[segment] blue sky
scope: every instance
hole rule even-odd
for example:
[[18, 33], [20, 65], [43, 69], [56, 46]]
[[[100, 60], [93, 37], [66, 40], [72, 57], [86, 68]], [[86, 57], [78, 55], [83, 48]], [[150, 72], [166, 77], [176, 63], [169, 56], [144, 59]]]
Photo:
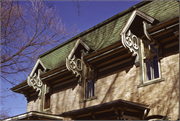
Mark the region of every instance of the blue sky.
[[[141, 1], [80, 1], [79, 4], [81, 7], [79, 8], [80, 12], [80, 15], [78, 15], [78, 8], [76, 7], [77, 1], [53, 1], [49, 2], [51, 3], [59, 10], [59, 14], [61, 17], [63, 24], [64, 22], [67, 28], [71, 28], [75, 23], [76, 27], [76, 30], [79, 30], [79, 33], [84, 31], [96, 25], [113, 16], [127, 9], [140, 2]], [[21, 94], [13, 93], [12, 92], [9, 94], [13, 94], [16, 96], [8, 97], [2, 107], [2, 108], [11, 109], [10, 114], [10, 116], [13, 116], [21, 114], [26, 112], [27, 102], [25, 97]], [[4, 84], [3, 81], [1, 84], [1, 88], [11, 88], [12, 86], [8, 84]], [[24, 76], [20, 77], [17, 78], [23, 78], [24, 81], [27, 78]], [[65, 41], [68, 39], [66, 38], [64, 41]]]

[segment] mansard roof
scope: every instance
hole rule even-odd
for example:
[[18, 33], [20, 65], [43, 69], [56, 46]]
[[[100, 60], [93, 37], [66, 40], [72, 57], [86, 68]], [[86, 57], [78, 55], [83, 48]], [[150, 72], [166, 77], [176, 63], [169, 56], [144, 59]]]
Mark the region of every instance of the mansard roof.
[[73, 47], [76, 41], [80, 38], [82, 41], [95, 50], [94, 52], [96, 52], [100, 50], [116, 43], [121, 42], [120, 33], [134, 10], [136, 9], [154, 18], [160, 22], [154, 26], [157, 26], [171, 20], [175, 18], [179, 17], [179, 5], [177, 1], [163, 1], [163, 5], [161, 1], [144, 1], [112, 17], [93, 27], [79, 34], [65, 42], [50, 50], [44, 53], [38, 57], [46, 67], [52, 70], [53, 69], [58, 68], [64, 65], [66, 60], [65, 59], [68, 55]]
[[[40, 55], [38, 58], [42, 63], [49, 71], [42, 73], [42, 77], [43, 75], [48, 76], [44, 73], [48, 73], [51, 74], [55, 72], [52, 70], [56, 70], [64, 69], [66, 62], [66, 57], [68, 56], [77, 40], [79, 39], [81, 40], [94, 51], [91, 53], [89, 53], [85, 56], [93, 57], [98, 52], [105, 49], [118, 43], [118, 46], [121, 45], [121, 38], [120, 34], [126, 23], [134, 10], [136, 10], [140, 11], [153, 18], [159, 21], [160, 22], [154, 25], [147, 29], [151, 32], [158, 30], [161, 25], [163, 25], [168, 22], [173, 20], [177, 20], [179, 17], [179, 2], [177, 1], [143, 1], [116, 15], [91, 28], [77, 35], [63, 43]], [[15, 87], [11, 89], [16, 92], [15, 90], [22, 88], [27, 85], [26, 81], [25, 81]]]

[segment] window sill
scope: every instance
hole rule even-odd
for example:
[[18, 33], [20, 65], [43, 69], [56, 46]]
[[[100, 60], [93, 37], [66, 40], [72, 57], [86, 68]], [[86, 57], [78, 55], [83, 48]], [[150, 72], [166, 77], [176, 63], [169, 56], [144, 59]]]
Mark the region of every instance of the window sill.
[[89, 101], [96, 99], [97, 99], [97, 96], [93, 96], [95, 97], [92, 97], [88, 99], [78, 102], [81, 103]]
[[137, 87], [139, 88], [142, 87], [156, 83], [166, 80], [164, 78], [160, 78], [160, 79], [151, 80], [151, 81], [141, 84], [140, 83]]

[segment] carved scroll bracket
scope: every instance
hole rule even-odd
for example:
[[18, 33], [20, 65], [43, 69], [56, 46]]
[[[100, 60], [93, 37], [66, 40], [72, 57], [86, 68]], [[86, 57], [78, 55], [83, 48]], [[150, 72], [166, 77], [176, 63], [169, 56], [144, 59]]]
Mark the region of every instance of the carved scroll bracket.
[[41, 71], [41, 69], [38, 69], [38, 74], [34, 73], [34, 75], [32, 76], [28, 76], [27, 82], [29, 86], [34, 88], [35, 89], [37, 90], [35, 91], [39, 91], [38, 96], [40, 98], [41, 98], [42, 88], [43, 84], [40, 77]]
[[81, 85], [82, 81], [90, 79], [95, 79], [97, 74], [96, 73], [96, 69], [92, 66], [87, 63], [86, 64], [83, 58], [83, 53], [84, 53], [82, 50], [81, 59], [76, 57], [74, 54], [73, 58], [68, 58], [67, 56], [66, 61], [66, 66], [69, 71], [73, 72], [73, 75], [74, 73], [76, 77], [80, 77], [79, 78], [78, 82], [81, 87]]
[[144, 53], [151, 53], [152, 49], [153, 48], [149, 45], [154, 44], [154, 47], [157, 48], [159, 47], [158, 43], [151, 37], [147, 30], [147, 23], [144, 21], [142, 21], [143, 25], [143, 34], [145, 34], [141, 37], [142, 38], [138, 37], [131, 32], [131, 30], [128, 30], [128, 31], [121, 34], [121, 38], [123, 46], [127, 49], [132, 53], [132, 56], [136, 56], [135, 63], [136, 66], [139, 66], [139, 54], [140, 56], [139, 48], [141, 47], [140, 45], [140, 41], [144, 40], [147, 45], [148, 45], [145, 50], [145, 51], [149, 51]]
[[[154, 49], [153, 48], [158, 48], [159, 46], [159, 45], [156, 40], [151, 37], [147, 30], [147, 28], [148, 24], [144, 21], [143, 22], [143, 28], [144, 36], [140, 37], [142, 38], [143, 41], [144, 39], [144, 58], [142, 59], [147, 59], [151, 58], [154, 52], [153, 53]], [[153, 47], [152, 46], [153, 43]]]
[[143, 22], [143, 28], [144, 34], [148, 41], [150, 41], [150, 43], [156, 45], [153, 47], [158, 48], [159, 46], [159, 45], [156, 40], [151, 37], [147, 30], [147, 28], [148, 24], [144, 21]]
[[[147, 30], [147, 23], [152, 24], [150, 25], [154, 25], [159, 21], [154, 18], [138, 10], [134, 10], [131, 15], [121, 32], [122, 33], [120, 33], [123, 46], [129, 50], [132, 54], [132, 56], [136, 56], [135, 61], [135, 65], [138, 66], [139, 66], [139, 58], [141, 47], [141, 41], [142, 39], [143, 41], [145, 36], [145, 41], [149, 41], [148, 43], [154, 44], [155, 42], [150, 35]], [[155, 47], [159, 47], [156, 45], [155, 43]], [[142, 19], [137, 19], [140, 18]]]
[[124, 120], [124, 116], [123, 118], [124, 113], [127, 108], [128, 107], [122, 107], [119, 111], [116, 107], [112, 107], [112, 109], [115, 113], [117, 117], [117, 120]]
[[66, 59], [66, 66], [68, 70], [74, 74], [75, 74], [75, 77], [79, 77], [79, 78], [78, 82], [81, 87], [82, 83], [82, 82], [91, 77], [88, 76], [93, 75], [94, 74], [91, 74], [93, 71], [92, 65], [91, 67], [86, 61], [85, 63], [84, 57], [85, 51], [86, 53], [90, 51], [90, 49], [82, 40], [78, 39], [71, 51], [67, 58]]
[[125, 48], [129, 49], [129, 50], [132, 54], [132, 56], [136, 56], [135, 63], [136, 66], [139, 66], [139, 42], [140, 42], [139, 38], [135, 35], [131, 33], [131, 30], [129, 30], [126, 35], [126, 33], [121, 34], [122, 43]]
[[75, 55], [74, 54], [73, 58], [68, 58], [67, 56], [66, 61], [66, 66], [69, 71], [73, 72], [73, 75], [74, 73], [76, 77], [80, 77], [79, 78], [78, 82], [81, 87], [82, 73], [81, 74], [83, 67], [85, 64], [83, 60], [78, 58], [77, 59]]

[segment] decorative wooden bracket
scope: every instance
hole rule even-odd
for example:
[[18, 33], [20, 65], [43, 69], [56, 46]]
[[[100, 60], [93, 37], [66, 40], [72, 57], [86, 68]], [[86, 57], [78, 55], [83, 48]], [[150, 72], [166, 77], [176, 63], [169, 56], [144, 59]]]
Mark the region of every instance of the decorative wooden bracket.
[[115, 113], [117, 117], [117, 120], [124, 120], [124, 119], [123, 115], [125, 110], [126, 110], [126, 107], [119, 110], [115, 107], [112, 107], [112, 108]]
[[[79, 78], [78, 82], [81, 87], [82, 78], [83, 79], [84, 78], [82, 74], [83, 74], [83, 70], [87, 70], [84, 68], [86, 68], [85, 64], [86, 65], [84, 62], [83, 57], [81, 57], [81, 59], [77, 58], [76, 57], [74, 54], [73, 58], [66, 58], [66, 66], [69, 71], [73, 72], [73, 75], [74, 73], [76, 77], [80, 77]], [[83, 56], [83, 54], [81, 55]]]
[[123, 33], [124, 34], [121, 34], [122, 43], [125, 48], [129, 49], [129, 50], [132, 54], [132, 56], [136, 56], [135, 62], [136, 66], [139, 66], [139, 38], [135, 35], [132, 34], [130, 29], [127, 34]]
[[[148, 24], [144, 21], [143, 22], [143, 29], [145, 37], [151, 42], [149, 43], [156, 45], [153, 47], [158, 48], [159, 46], [159, 45], [156, 40], [153, 39], [148, 32], [147, 29]], [[142, 36], [142, 38], [143, 38], [143, 37]]]
[[41, 72], [44, 71], [48, 70], [49, 69], [45, 67], [43, 63], [42, 63], [40, 59], [38, 59], [30, 74], [27, 79], [27, 83], [29, 86], [34, 88], [35, 89], [37, 90], [35, 91], [39, 91], [38, 96], [40, 99], [41, 97], [43, 83], [40, 77]]
[[83, 81], [85, 81], [88, 77], [89, 70], [90, 71], [92, 70], [90, 66], [90, 65], [85, 62], [84, 57], [85, 52], [89, 52], [90, 50], [90, 49], [82, 40], [78, 39], [71, 51], [67, 58], [66, 59], [66, 66], [69, 71], [73, 72], [73, 75], [74, 73], [76, 77], [80, 77], [79, 78], [78, 82], [81, 87]]
[[32, 76], [29, 75], [27, 81], [27, 82], [29, 86], [34, 88], [35, 89], [37, 90], [35, 91], [39, 91], [38, 97], [41, 98], [42, 88], [43, 84], [40, 78], [41, 69], [38, 69], [38, 74], [34, 73], [34, 75]]
[[144, 35], [140, 38], [145, 41], [143, 43], [145, 44], [146, 42], [146, 47], [144, 44], [144, 58], [142, 59], [147, 59], [151, 58], [154, 52], [152, 51], [154, 50], [151, 45], [153, 44], [154, 48], [158, 48], [159, 46], [159, 45], [156, 40], [151, 37], [147, 30], [147, 28], [148, 24], [144, 21], [143, 22], [143, 29]]
[[[139, 49], [141, 46], [140, 47], [140, 42], [142, 38], [142, 37], [146, 37], [149, 42], [150, 40], [151, 44], [154, 44], [155, 42], [150, 35], [147, 30], [147, 22], [152, 25], [156, 23], [158, 21], [156, 20], [150, 16], [138, 10], [135, 10], [130, 17], [127, 22], [120, 34], [121, 36], [121, 40], [124, 47], [129, 50], [130, 53], [132, 53], [132, 56], [136, 56], [135, 61], [135, 65], [138, 66], [140, 65], [139, 60], [139, 56], [140, 54]], [[155, 46], [158, 47], [158, 45]]]

